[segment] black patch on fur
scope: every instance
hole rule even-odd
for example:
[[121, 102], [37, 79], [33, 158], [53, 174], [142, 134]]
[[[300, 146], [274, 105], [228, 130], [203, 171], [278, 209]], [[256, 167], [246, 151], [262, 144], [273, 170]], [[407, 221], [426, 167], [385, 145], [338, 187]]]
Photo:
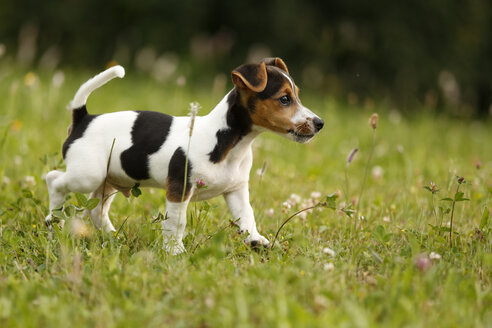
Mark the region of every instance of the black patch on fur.
[[64, 159], [68, 150], [72, 143], [76, 140], [82, 137], [85, 131], [90, 123], [97, 115], [89, 115], [85, 105], [79, 108], [72, 111], [72, 130], [70, 134], [63, 144], [62, 149], [62, 155]]
[[273, 97], [279, 90], [284, 83], [285, 78], [280, 72], [273, 68], [267, 67], [267, 74], [268, 78], [266, 87], [265, 88], [262, 92], [258, 93], [258, 98], [264, 100]]
[[[186, 161], [186, 155], [182, 148], [178, 147], [175, 151], [169, 162], [167, 184], [167, 199], [176, 202], [180, 202], [182, 198], [184, 182]], [[187, 178], [185, 193], [185, 198], [186, 200], [191, 189], [191, 183], [190, 179], [192, 167], [191, 163], [188, 159]]]
[[229, 128], [218, 130], [216, 134], [217, 139], [217, 143], [214, 148], [209, 154], [209, 160], [214, 163], [218, 163], [222, 161], [230, 150], [246, 135], [251, 131], [252, 121], [248, 109], [244, 108], [240, 103], [239, 92], [235, 88], [228, 97], [229, 110], [228, 108], [226, 120]]
[[149, 171], [149, 155], [157, 152], [164, 143], [169, 133], [173, 118], [168, 115], [156, 112], [148, 111], [139, 111], [136, 119], [133, 125], [131, 133], [132, 141], [132, 146], [121, 153], [120, 159], [122, 167], [127, 175], [136, 180], [144, 180], [150, 178]]

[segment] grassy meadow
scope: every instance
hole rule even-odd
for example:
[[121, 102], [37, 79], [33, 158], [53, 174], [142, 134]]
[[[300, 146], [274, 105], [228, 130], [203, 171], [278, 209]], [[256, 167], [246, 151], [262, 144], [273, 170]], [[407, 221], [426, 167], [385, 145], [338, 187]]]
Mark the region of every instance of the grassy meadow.
[[[335, 193], [336, 209], [320, 208], [296, 216], [281, 229], [275, 249], [255, 251], [244, 245], [221, 197], [189, 206], [187, 233], [184, 242], [188, 252], [175, 257], [167, 255], [161, 248], [159, 216], [165, 210], [165, 190], [146, 189], [139, 198], [117, 195], [109, 214], [118, 233], [108, 234], [95, 230], [89, 218], [76, 213], [86, 205], [84, 197], [72, 194], [66, 203], [66, 225], [49, 230], [44, 223], [49, 201], [43, 176], [54, 168], [63, 168], [61, 149], [71, 118], [65, 108], [80, 84], [97, 72], [30, 72], [3, 65], [0, 71], [0, 327], [7, 327], [362, 327], [490, 327], [492, 323], [492, 222], [486, 209], [492, 192], [492, 123], [486, 121], [455, 119], [439, 115], [430, 109], [421, 109], [418, 114], [402, 115], [398, 110], [375, 104], [343, 105], [324, 95], [312, 95], [300, 85], [302, 102], [325, 120], [325, 129], [310, 144], [297, 144], [272, 134], [262, 134], [254, 143], [254, 162], [250, 180], [250, 191], [259, 231], [271, 241], [282, 223], [292, 214]], [[138, 109], [156, 110], [175, 115], [186, 115], [191, 101], [198, 101], [202, 107], [199, 114], [208, 113], [233, 84], [211, 83], [205, 86], [191, 86], [184, 83], [161, 83], [130, 70], [124, 80], [115, 80], [92, 94], [87, 105], [90, 113]], [[364, 193], [359, 197], [371, 148], [373, 131], [367, 122], [373, 112], [379, 113], [374, 151], [368, 167]], [[347, 156], [354, 147], [360, 149], [347, 167]], [[453, 218], [453, 244], [449, 242], [449, 222]], [[459, 185], [457, 176], [465, 178]]]

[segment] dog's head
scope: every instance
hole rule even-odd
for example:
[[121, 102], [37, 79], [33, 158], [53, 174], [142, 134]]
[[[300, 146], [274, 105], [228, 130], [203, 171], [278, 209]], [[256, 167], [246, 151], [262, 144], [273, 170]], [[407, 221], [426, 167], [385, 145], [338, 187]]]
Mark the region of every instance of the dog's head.
[[249, 111], [253, 123], [256, 127], [269, 130], [300, 143], [308, 142], [321, 130], [324, 124], [323, 120], [307, 108], [303, 106], [299, 98], [299, 91], [288, 71], [286, 64], [279, 58], [265, 58], [258, 64], [245, 64], [232, 71], [232, 80], [239, 91], [241, 104]]

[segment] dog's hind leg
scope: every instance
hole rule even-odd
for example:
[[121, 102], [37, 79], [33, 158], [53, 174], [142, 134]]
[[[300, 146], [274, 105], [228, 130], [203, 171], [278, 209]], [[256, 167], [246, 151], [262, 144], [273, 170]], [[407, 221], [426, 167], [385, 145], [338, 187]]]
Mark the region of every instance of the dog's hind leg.
[[63, 181], [63, 178], [66, 173], [58, 170], [53, 170], [47, 174], [45, 179], [47, 184], [49, 197], [49, 214], [46, 216], [45, 221], [48, 224], [50, 224], [52, 219], [52, 210], [57, 208], [64, 204], [65, 198], [69, 191]]
[[49, 213], [45, 220], [49, 224], [52, 218], [52, 211], [57, 208], [63, 205], [66, 195], [70, 192], [90, 193], [97, 189], [102, 183], [105, 177], [105, 170], [93, 171], [82, 170], [84, 166], [79, 166], [74, 169], [70, 170], [67, 165], [67, 172], [57, 171], [58, 170], [51, 171], [45, 176], [49, 194]]
[[99, 199], [99, 203], [94, 209], [90, 210], [90, 215], [95, 226], [99, 229], [103, 229], [108, 232], [111, 231], [116, 231], [110, 220], [108, 213], [112, 202], [116, 194], [117, 190], [107, 183], [105, 186], [104, 182], [97, 190], [92, 193], [90, 198], [95, 198]]

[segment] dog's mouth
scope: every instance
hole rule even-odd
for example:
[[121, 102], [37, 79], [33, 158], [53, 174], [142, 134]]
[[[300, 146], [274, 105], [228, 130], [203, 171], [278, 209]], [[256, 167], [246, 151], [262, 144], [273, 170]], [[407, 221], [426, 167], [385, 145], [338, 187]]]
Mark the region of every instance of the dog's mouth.
[[305, 134], [297, 132], [298, 131], [293, 130], [289, 130], [288, 132], [292, 139], [297, 142], [301, 143], [305, 143], [311, 140], [315, 135], [314, 133]]

